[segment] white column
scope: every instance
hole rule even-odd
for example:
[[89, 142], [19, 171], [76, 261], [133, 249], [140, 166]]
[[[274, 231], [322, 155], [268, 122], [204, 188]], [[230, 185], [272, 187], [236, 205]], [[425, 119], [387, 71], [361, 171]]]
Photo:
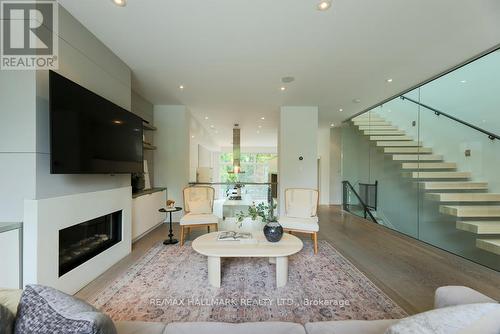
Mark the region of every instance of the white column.
[[318, 127], [318, 106], [301, 107], [285, 106], [280, 109], [280, 120], [278, 150], [279, 159], [278, 163], [279, 175], [279, 201], [280, 205], [279, 212], [284, 215], [284, 193], [286, 188], [318, 188]]
[[[154, 174], [155, 187], [167, 187], [167, 198], [175, 200], [177, 206], [183, 207], [183, 199], [182, 190], [188, 185], [189, 179], [189, 160], [190, 156], [189, 139], [189, 125], [190, 119], [189, 112], [185, 106], [180, 106], [158, 105], [154, 107], [154, 118], [157, 129], [154, 133], [154, 141], [157, 148], [154, 152], [154, 159], [155, 163]], [[178, 222], [183, 212], [173, 214], [173, 221]]]

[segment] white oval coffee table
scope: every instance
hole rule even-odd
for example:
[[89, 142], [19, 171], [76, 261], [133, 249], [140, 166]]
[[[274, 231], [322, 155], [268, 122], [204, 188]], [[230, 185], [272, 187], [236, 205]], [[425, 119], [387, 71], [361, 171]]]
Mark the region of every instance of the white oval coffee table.
[[234, 241], [221, 241], [217, 240], [218, 232], [214, 232], [198, 237], [192, 242], [192, 246], [195, 251], [203, 255], [207, 256], [209, 283], [215, 287], [220, 287], [221, 283], [221, 258], [226, 257], [262, 257], [269, 258], [271, 263], [276, 263], [276, 283], [277, 287], [282, 287], [286, 285], [288, 276], [288, 256], [292, 255], [300, 251], [303, 247], [302, 241], [298, 238], [290, 234], [285, 233], [280, 241], [275, 243], [268, 242], [265, 238], [263, 232], [252, 232], [254, 240]]

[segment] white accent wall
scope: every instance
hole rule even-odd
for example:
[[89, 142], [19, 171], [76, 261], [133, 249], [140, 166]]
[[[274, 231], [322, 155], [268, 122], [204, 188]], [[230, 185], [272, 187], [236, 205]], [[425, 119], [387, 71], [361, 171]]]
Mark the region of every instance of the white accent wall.
[[[190, 123], [190, 114], [186, 107], [181, 105], [155, 105], [154, 112], [155, 125], [157, 129], [154, 134], [154, 138], [157, 149], [154, 153], [155, 169], [155, 187], [167, 187], [167, 198], [176, 201], [176, 205], [183, 207], [183, 199], [182, 190], [187, 186], [189, 181], [190, 161], [190, 139], [189, 135]], [[178, 221], [183, 214], [180, 212], [173, 214], [174, 221]]]
[[[318, 107], [314, 106], [282, 106], [280, 112], [280, 121], [278, 143], [278, 153], [279, 157], [278, 161], [279, 177], [279, 195], [280, 213], [284, 215], [284, 193], [286, 188], [318, 188], [318, 164], [317, 160], [318, 156]], [[303, 160], [298, 159], [302, 156]]]

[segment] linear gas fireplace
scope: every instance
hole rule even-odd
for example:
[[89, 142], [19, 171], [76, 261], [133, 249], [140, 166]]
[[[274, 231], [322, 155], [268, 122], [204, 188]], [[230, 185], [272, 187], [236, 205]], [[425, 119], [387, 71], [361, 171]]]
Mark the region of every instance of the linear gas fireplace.
[[59, 231], [59, 277], [75, 268], [116, 244], [122, 240], [122, 212], [121, 210], [60, 230]]

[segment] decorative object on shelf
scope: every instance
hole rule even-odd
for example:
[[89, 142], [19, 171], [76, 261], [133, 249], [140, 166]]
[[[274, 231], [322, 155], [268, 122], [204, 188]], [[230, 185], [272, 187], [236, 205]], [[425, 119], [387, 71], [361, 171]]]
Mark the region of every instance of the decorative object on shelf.
[[167, 208], [175, 208], [175, 201], [173, 200], [168, 199], [166, 203], [167, 204]]
[[149, 171], [148, 164], [147, 160], [144, 160], [144, 176], [145, 185], [144, 189], [151, 189], [151, 184]]
[[172, 207], [168, 207], [168, 203], [169, 201], [175, 204], [175, 201], [168, 200], [167, 203], [167, 208], [165, 209], [163, 208], [159, 209], [159, 212], [169, 213], [170, 214], [169, 225], [169, 232], [168, 236], [169, 238], [164, 241], [163, 244], [165, 245], [169, 245], [178, 243], [178, 240], [173, 238], [172, 219], [172, 214], [173, 212], [177, 212], [182, 210], [182, 208], [173, 206]]
[[135, 193], [136, 193], [144, 189], [145, 187], [145, 183], [144, 174], [142, 173], [132, 173], [131, 176], [131, 180], [132, 192]]
[[268, 222], [264, 227], [263, 231], [266, 238], [269, 242], [276, 242], [280, 241], [283, 235], [283, 229], [281, 225], [276, 221], [271, 221], [273, 222]]

